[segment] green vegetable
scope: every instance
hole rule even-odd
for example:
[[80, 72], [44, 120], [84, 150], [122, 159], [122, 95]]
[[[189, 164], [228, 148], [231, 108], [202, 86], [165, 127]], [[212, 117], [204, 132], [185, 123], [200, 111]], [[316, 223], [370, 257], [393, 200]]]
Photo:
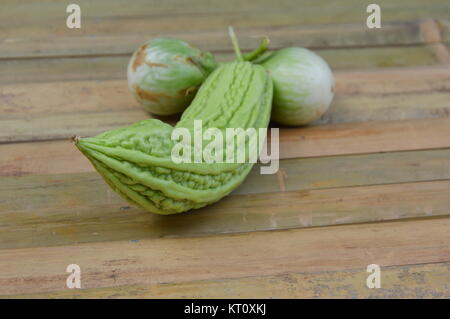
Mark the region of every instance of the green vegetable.
[[134, 53], [129, 62], [128, 69], [128, 81], [129, 87], [138, 102], [142, 104], [146, 110], [152, 113], [160, 115], [169, 115], [181, 112], [189, 105], [199, 87], [210, 73], [218, 66], [212, 54], [208, 52], [203, 52], [184, 41], [170, 38], [156, 38], [141, 45]]
[[[216, 128], [222, 132], [227, 128], [267, 128], [270, 116], [272, 97], [272, 81], [263, 67], [244, 61], [236, 41], [232, 33], [233, 42], [238, 61], [226, 63], [217, 68], [205, 81], [192, 103], [183, 114], [179, 123], [174, 127], [155, 119], [148, 119], [127, 127], [106, 132], [95, 137], [76, 139], [76, 144], [112, 188], [130, 202], [138, 205], [151, 212], [159, 214], [169, 214], [180, 213], [216, 202], [228, 194], [242, 183], [254, 164], [247, 161], [243, 163], [176, 163], [172, 160], [171, 153], [174, 146], [171, 136], [174, 129], [186, 128], [194, 137], [194, 120], [202, 120], [203, 131], [209, 128]], [[226, 153], [230, 151], [228, 147], [224, 147], [222, 152]]]
[[330, 105], [334, 94], [334, 80], [333, 75], [327, 63], [319, 56], [313, 52], [304, 48], [285, 48], [271, 53], [267, 53], [253, 62], [259, 63], [268, 70], [274, 84], [274, 92], [272, 114], [272, 120], [284, 125], [305, 125], [319, 118], [326, 112]]

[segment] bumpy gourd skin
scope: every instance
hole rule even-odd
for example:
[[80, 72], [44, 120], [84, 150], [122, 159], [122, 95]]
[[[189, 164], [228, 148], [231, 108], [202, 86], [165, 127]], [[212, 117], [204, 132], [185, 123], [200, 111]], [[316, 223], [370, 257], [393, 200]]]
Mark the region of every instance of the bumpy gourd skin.
[[[136, 204], [151, 212], [159, 214], [169, 214], [180, 213], [216, 202], [228, 194], [242, 183], [254, 164], [250, 163], [183, 163], [177, 164], [172, 161], [171, 154], [174, 143], [171, 139], [173, 127], [155, 119], [148, 119], [125, 128], [105, 132], [95, 137], [78, 139], [75, 144], [88, 158], [110, 186], [131, 203]], [[193, 137], [194, 120], [202, 120], [203, 132], [208, 128], [215, 127], [224, 132], [226, 128], [267, 128], [270, 117], [273, 86], [271, 80], [263, 67], [246, 62], [231, 62], [221, 66], [210, 75], [191, 104], [186, 110], [175, 128], [187, 128]]]

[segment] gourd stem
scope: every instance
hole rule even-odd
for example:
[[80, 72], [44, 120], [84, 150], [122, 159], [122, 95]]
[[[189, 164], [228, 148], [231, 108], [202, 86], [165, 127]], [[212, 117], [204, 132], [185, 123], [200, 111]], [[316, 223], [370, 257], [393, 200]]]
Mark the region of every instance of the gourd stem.
[[79, 142], [80, 138], [80, 137], [76, 135], [72, 135], [70, 138], [71, 141], [75, 144], [77, 144]]
[[238, 43], [237, 38], [232, 27], [230, 25], [229, 28], [229, 35], [232, 42], [237, 61], [244, 61], [244, 59], [240, 50], [239, 44]]
[[260, 56], [267, 51], [270, 41], [268, 37], [264, 37], [261, 43], [260, 47], [259, 47], [253, 51], [248, 53], [243, 56], [243, 59], [246, 61], [252, 61]]

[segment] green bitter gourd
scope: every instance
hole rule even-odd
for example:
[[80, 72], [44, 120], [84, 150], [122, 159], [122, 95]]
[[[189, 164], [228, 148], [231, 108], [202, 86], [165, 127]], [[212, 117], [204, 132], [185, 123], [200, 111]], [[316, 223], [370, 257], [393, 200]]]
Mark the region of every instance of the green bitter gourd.
[[194, 135], [194, 120], [202, 120], [202, 130], [213, 127], [224, 132], [226, 128], [267, 128], [270, 118], [273, 87], [272, 81], [263, 67], [244, 61], [237, 45], [236, 39], [232, 37], [238, 61], [226, 63], [217, 68], [207, 79], [190, 105], [186, 110], [175, 127], [155, 119], [144, 120], [128, 127], [105, 132], [95, 137], [83, 138], [75, 138], [76, 145], [91, 162], [95, 168], [113, 189], [131, 203], [136, 204], [151, 212], [159, 214], [175, 214], [202, 207], [220, 200], [242, 183], [254, 164], [247, 161], [243, 163], [175, 163], [170, 155], [175, 142], [170, 137], [174, 128], [187, 128]]

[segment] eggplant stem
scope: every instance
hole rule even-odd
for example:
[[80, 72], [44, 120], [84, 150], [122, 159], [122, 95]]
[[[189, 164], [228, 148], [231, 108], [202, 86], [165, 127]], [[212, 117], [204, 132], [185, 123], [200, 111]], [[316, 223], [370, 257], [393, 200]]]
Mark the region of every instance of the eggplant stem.
[[253, 51], [248, 53], [243, 56], [243, 59], [246, 61], [252, 61], [260, 56], [267, 51], [268, 47], [270, 43], [270, 39], [266, 36], [262, 39], [260, 47], [259, 47]]

